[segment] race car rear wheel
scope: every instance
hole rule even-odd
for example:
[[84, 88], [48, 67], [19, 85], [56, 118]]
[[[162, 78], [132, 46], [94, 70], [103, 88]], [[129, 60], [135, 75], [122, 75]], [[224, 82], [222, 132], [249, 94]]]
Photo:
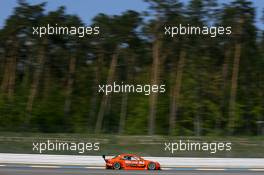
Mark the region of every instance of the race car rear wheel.
[[148, 165], [148, 170], [155, 170], [156, 168], [156, 164], [152, 162], [151, 161]]
[[116, 170], [122, 169], [121, 168], [121, 164], [118, 162], [117, 162], [113, 164], [113, 168]]

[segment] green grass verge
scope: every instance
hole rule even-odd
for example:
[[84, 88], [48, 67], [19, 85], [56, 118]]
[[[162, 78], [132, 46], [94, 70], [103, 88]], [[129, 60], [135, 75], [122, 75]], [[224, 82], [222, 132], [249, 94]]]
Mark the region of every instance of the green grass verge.
[[[135, 136], [105, 135], [77, 134], [53, 134], [31, 133], [0, 133], [0, 153], [38, 153], [33, 150], [33, 142], [45, 142], [48, 140], [63, 142], [76, 142], [74, 143], [83, 142], [100, 142], [100, 151], [89, 151], [81, 154], [76, 151], [47, 151], [42, 154], [63, 154], [86, 155], [100, 155], [104, 154], [109, 155], [113, 155], [123, 153], [135, 153], [144, 156], [158, 156], [181, 157], [239, 157], [250, 158], [254, 157], [259, 158], [264, 158], [264, 137], [180, 137], [158, 136]], [[209, 143], [214, 142], [232, 142], [232, 151], [219, 151], [213, 154], [208, 151], [178, 151], [173, 154], [168, 151], [164, 151], [165, 147], [164, 142], [178, 142], [181, 140], [195, 142], [205, 142]]]

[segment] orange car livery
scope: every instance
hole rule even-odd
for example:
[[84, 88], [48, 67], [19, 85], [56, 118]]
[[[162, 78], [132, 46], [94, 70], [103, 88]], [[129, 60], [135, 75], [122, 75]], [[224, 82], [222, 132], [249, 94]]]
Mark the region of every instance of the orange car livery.
[[114, 169], [119, 170], [117, 169], [132, 170], [157, 170], [161, 169], [160, 165], [158, 162], [154, 161], [146, 160], [134, 154], [121, 154], [119, 155], [114, 157], [110, 159], [106, 159], [104, 155], [103, 154], [103, 158], [105, 161], [107, 170], [108, 169]]

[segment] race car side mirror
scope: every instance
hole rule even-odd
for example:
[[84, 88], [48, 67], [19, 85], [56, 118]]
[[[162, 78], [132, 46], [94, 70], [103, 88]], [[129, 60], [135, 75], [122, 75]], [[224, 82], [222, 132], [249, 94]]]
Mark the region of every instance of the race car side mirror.
[[102, 155], [102, 158], [105, 159], [105, 155]]

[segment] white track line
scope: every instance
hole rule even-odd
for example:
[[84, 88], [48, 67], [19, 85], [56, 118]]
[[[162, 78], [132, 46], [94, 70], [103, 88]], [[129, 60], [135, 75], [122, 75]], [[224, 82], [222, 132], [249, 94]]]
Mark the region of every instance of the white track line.
[[162, 170], [172, 170], [174, 168], [162, 168]]
[[[195, 168], [187, 167], [194, 170], [195, 171], [225, 171], [229, 169], [221, 168]], [[26, 167], [37, 168], [63, 168], [63, 166], [46, 165], [30, 165], [32, 166], [28, 166]], [[252, 168], [250, 169], [242, 169], [240, 170], [255, 171], [264, 172], [264, 169], [262, 168]], [[105, 167], [93, 166], [85, 166], [87, 167], [83, 167], [81, 168], [90, 169], [105, 169]], [[162, 170], [171, 170], [177, 168], [175, 169], [180, 168], [184, 168], [182, 167], [177, 167], [173, 168], [165, 167], [166, 168], [162, 168]], [[0, 167], [6, 167], [7, 165], [0, 164]]]
[[203, 171], [223, 171], [227, 169], [213, 169], [205, 168], [207, 169], [203, 168], [199, 168], [194, 170]]
[[105, 167], [84, 167], [87, 169], [105, 169]]
[[264, 169], [248, 169], [251, 171], [264, 171]]
[[37, 168], [61, 168], [61, 166], [51, 166], [37, 165], [32, 165], [34, 166], [30, 166], [28, 167]]

